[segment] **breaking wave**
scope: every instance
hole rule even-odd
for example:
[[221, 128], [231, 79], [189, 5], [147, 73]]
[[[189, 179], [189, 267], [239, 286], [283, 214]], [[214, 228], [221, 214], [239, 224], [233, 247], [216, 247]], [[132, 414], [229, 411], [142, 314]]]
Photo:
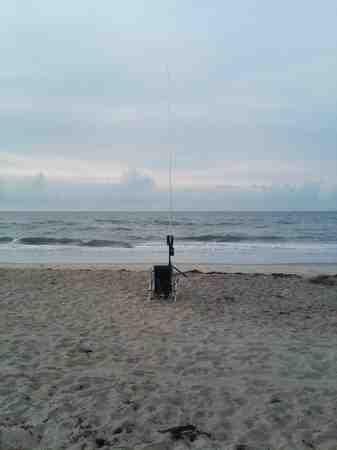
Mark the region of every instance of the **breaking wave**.
[[[242, 225], [242, 221], [223, 221], [219, 223], [216, 223], [216, 225], [223, 226], [237, 226]], [[209, 225], [214, 225], [210, 223]]]
[[4, 236], [6, 237], [0, 237], [0, 244], [3, 244], [12, 242], [14, 239], [10, 237]]
[[34, 237], [26, 237], [18, 240], [18, 243], [25, 245], [34, 245], [38, 246], [47, 245], [52, 245], [56, 246], [59, 245], [71, 245], [89, 247], [104, 247], [127, 248], [132, 248], [132, 245], [127, 242], [120, 241], [104, 240], [96, 239], [98, 240], [91, 240], [87, 241], [79, 239], [63, 238]]
[[91, 241], [83, 242], [81, 244], [82, 246], [91, 247], [106, 247], [125, 248], [132, 248], [133, 246], [127, 242], [114, 241], [110, 240], [89, 240]]
[[169, 225], [176, 226], [182, 225], [183, 226], [189, 226], [196, 225], [196, 223], [195, 222], [180, 220], [182, 221], [177, 221], [177, 220], [170, 222], [169, 220], [165, 219], [156, 219], [152, 221], [152, 224], [156, 225], [169, 226]]
[[262, 236], [239, 234], [230, 234], [222, 235], [204, 234], [206, 235], [201, 235], [182, 237], [176, 240], [186, 241], [205, 242], [234, 242], [232, 243], [241, 242], [275, 242], [279, 241], [280, 242], [284, 240], [282, 237], [274, 235], [260, 235]]
[[297, 221], [284, 219], [282, 220], [277, 221], [277, 224], [286, 225], [293, 225], [297, 223], [295, 222]]
[[119, 219], [95, 219], [95, 222], [98, 223], [116, 224], [124, 224], [130, 221]]
[[77, 225], [77, 222], [60, 220], [47, 220], [43, 221], [39, 220], [41, 221], [32, 221], [32, 225], [62, 225], [73, 226]]
[[25, 237], [19, 239], [18, 242], [19, 243], [26, 245], [77, 245], [81, 244], [82, 241], [78, 239], [64, 238], [58, 238], [36, 237]]

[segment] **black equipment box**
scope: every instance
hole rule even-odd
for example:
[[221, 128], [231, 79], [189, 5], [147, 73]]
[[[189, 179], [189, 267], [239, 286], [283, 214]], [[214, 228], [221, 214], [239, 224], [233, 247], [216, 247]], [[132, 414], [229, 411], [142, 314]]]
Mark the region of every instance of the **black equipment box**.
[[161, 295], [165, 297], [169, 297], [172, 293], [173, 283], [173, 270], [171, 265], [156, 265], [153, 267], [154, 287], [154, 293], [157, 295]]

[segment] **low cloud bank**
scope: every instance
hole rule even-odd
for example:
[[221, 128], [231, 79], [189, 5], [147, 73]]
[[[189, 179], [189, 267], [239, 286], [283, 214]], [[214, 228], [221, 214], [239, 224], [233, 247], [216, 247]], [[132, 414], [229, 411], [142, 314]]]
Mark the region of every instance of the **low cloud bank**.
[[[168, 205], [168, 193], [158, 189], [153, 179], [136, 171], [129, 171], [124, 175], [119, 183], [101, 183], [58, 181], [49, 180], [41, 173], [33, 177], [17, 178], [0, 178], [0, 210], [49, 210], [53, 209], [66, 210], [76, 209], [89, 210], [120, 209], [155, 210], [166, 209]], [[337, 186], [327, 191], [318, 183], [305, 183], [301, 185], [283, 185], [239, 187], [227, 186], [200, 190], [196, 189], [178, 190], [174, 193], [174, 204], [176, 209], [185, 210], [337, 210]]]

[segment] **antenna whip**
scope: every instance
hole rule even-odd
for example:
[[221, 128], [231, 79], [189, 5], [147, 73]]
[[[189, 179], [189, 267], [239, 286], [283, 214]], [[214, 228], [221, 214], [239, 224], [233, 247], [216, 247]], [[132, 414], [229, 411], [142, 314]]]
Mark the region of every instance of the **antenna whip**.
[[[171, 235], [173, 234], [174, 212], [173, 202], [174, 176], [174, 150], [172, 145], [169, 152], [169, 234]], [[170, 90], [172, 83], [168, 65], [166, 65], [167, 78], [168, 82], [168, 99], [167, 103], [168, 113], [168, 134], [172, 129], [171, 125], [173, 121], [171, 120], [173, 115], [170, 94]]]

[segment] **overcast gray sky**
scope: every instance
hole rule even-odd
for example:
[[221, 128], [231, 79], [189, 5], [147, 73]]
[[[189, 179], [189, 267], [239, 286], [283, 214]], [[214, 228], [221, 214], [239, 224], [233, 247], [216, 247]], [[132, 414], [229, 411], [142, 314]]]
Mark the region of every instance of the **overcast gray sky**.
[[238, 0], [234, 2], [190, 0], [146, 1], [30, 0], [5, 0], [1, 5], [0, 26], [0, 209], [132, 208], [159, 209], [167, 207], [168, 163], [170, 150], [175, 152], [175, 205], [177, 209], [337, 209], [337, 4], [335, 0], [305, 1]]

